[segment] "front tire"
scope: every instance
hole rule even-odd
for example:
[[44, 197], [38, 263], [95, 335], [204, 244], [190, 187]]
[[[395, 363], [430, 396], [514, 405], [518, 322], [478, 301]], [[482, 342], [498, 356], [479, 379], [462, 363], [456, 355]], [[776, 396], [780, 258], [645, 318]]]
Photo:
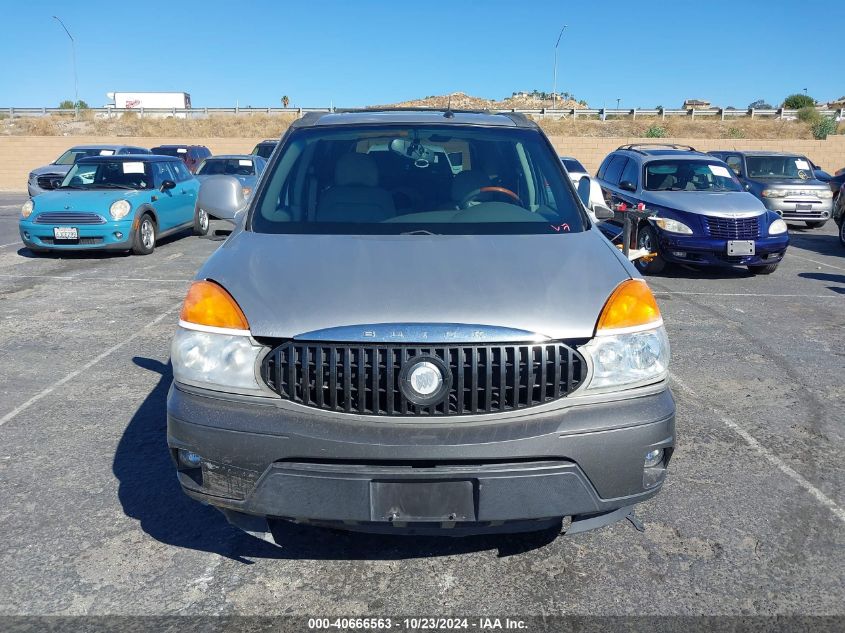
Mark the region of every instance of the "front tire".
[[134, 234], [133, 239], [132, 253], [136, 255], [148, 255], [154, 252], [156, 239], [156, 227], [151, 215], [145, 213], [140, 220]]
[[807, 227], [812, 229], [819, 228], [823, 227], [826, 223], [828, 221], [824, 220], [826, 221], [805, 221], [805, 223]]
[[765, 275], [772, 274], [778, 268], [779, 262], [777, 263], [764, 265], [748, 266], [750, 272], [755, 275]]
[[205, 236], [209, 233], [210, 219], [207, 212], [201, 208], [197, 207], [195, 211], [193, 233], [197, 236]]
[[[658, 244], [657, 235], [654, 228], [647, 224], [640, 227], [637, 239], [637, 249], [647, 249], [652, 252], [659, 253], [657, 245]], [[654, 258], [647, 262], [641, 259], [635, 260], [634, 265], [642, 274], [657, 274], [663, 271], [666, 266], [666, 262], [658, 253]]]

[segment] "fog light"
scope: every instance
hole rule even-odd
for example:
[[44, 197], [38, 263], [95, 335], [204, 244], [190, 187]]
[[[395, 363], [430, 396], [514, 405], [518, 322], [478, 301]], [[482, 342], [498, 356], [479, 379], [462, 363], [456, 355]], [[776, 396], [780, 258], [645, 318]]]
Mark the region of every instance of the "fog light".
[[652, 468], [659, 465], [662, 462], [664, 453], [663, 449], [654, 449], [646, 454], [644, 462], [644, 468]]
[[26, 231], [25, 230], [23, 234], [26, 239], [30, 239], [30, 234]]
[[178, 457], [180, 465], [186, 468], [198, 468], [200, 465], [202, 460], [201, 456], [193, 452], [181, 449], [178, 452]]
[[830, 216], [829, 212], [826, 212], [826, 211], [822, 213], [822, 218], [824, 219], [828, 219]]
[[115, 231], [114, 233], [114, 237], [117, 239], [121, 239], [124, 237], [123, 233], [119, 231]]
[[687, 253], [682, 251], [672, 251], [672, 255], [676, 257], [683, 258], [687, 256]]

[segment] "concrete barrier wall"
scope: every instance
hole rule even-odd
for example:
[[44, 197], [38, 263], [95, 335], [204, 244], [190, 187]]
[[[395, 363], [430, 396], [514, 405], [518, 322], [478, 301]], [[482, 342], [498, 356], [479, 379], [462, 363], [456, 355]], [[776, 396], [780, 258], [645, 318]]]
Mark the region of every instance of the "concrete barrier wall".
[[[32, 169], [51, 162], [73, 145], [115, 143], [151, 147], [162, 144], [185, 143], [207, 145], [214, 154], [235, 153], [248, 153], [261, 138], [197, 138], [191, 139], [140, 137], [88, 137], [6, 136], [0, 138], [0, 190], [25, 191], [28, 172]], [[816, 163], [832, 173], [845, 165], [845, 136], [833, 136], [824, 141], [781, 139], [759, 140], [735, 139], [643, 139], [619, 137], [565, 137], [555, 136], [550, 138], [560, 154], [574, 156], [581, 160], [590, 173], [594, 173], [605, 156], [620, 145], [639, 142], [665, 142], [691, 145], [701, 150], [729, 149], [766, 150], [794, 152], [806, 155]]]

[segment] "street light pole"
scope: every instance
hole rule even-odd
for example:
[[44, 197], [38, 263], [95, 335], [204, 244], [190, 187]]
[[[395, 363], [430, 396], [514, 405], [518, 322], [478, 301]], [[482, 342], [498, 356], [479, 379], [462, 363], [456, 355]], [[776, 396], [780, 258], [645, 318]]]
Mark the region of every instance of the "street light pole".
[[554, 63], [553, 86], [553, 110], [556, 109], [556, 86], [557, 72], [558, 50], [558, 46], [564, 32], [568, 25], [563, 25], [556, 42], [554, 49]]
[[63, 22], [59, 17], [54, 15], [53, 18], [57, 20], [65, 31], [71, 42], [72, 54], [72, 64], [74, 77], [75, 95], [74, 107], [78, 110], [79, 97], [78, 92], [78, 79], [76, 63], [75, 46], [75, 40]]

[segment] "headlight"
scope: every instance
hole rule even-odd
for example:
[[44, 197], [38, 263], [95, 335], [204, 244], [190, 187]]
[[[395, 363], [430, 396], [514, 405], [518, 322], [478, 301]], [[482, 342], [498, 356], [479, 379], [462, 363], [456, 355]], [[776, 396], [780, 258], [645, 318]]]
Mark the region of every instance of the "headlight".
[[22, 206], [21, 210], [21, 214], [23, 218], [28, 218], [31, 214], [34, 208], [34, 202], [30, 199], [25, 202]]
[[818, 192], [818, 197], [821, 199], [829, 199], [833, 198], [833, 193], [832, 191], [828, 189], [829, 190], [823, 190]]
[[654, 217], [650, 219], [654, 224], [663, 230], [668, 232], [688, 235], [693, 233], [692, 229], [684, 223], [674, 219], [658, 217]]
[[251, 392], [262, 392], [255, 375], [255, 367], [263, 346], [254, 344], [250, 335], [233, 335], [195, 330], [179, 327], [172, 342], [171, 359], [175, 381], [226, 391], [239, 390]]
[[781, 198], [786, 197], [788, 191], [781, 189], [764, 189], [761, 194], [763, 198]]
[[786, 233], [788, 229], [787, 225], [785, 221], [781, 219], [775, 219], [769, 226], [768, 231], [769, 235], [777, 235], [781, 234]]
[[131, 210], [131, 206], [129, 202], [125, 200], [117, 200], [110, 206], [109, 213], [114, 220], [119, 220], [125, 217]]
[[586, 388], [591, 390], [621, 387], [629, 388], [662, 380], [667, 376], [670, 354], [670, 348], [665, 329], [662, 325], [653, 329], [630, 333], [597, 336], [580, 349], [588, 354], [592, 361], [593, 369], [592, 376]]

